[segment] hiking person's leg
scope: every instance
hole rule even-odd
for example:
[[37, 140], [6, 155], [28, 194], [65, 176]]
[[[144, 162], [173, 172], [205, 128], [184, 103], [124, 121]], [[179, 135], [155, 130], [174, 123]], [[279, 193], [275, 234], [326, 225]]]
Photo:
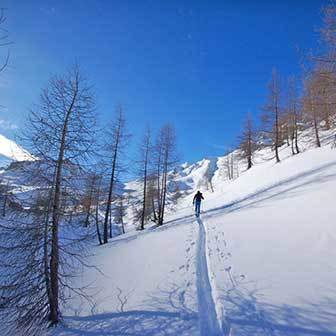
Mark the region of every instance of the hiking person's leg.
[[198, 217], [200, 213], [200, 206], [201, 202], [197, 201], [196, 204], [196, 213]]

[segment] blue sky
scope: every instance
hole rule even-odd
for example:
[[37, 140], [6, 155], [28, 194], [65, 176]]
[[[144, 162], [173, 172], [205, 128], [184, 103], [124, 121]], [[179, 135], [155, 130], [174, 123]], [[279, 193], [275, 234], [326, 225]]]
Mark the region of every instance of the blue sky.
[[12, 137], [15, 127], [22, 128], [29, 109], [38, 99], [40, 90], [45, 85], [50, 74], [62, 72], [75, 61], [79, 62], [96, 89], [99, 115], [103, 123], [112, 118], [116, 105], [120, 103], [124, 106], [130, 130], [133, 135], [133, 150], [147, 123], [156, 128], [166, 121], [174, 123], [177, 131], [179, 150], [183, 161], [194, 161], [203, 157], [221, 155], [227, 147], [234, 145], [247, 111], [257, 116], [266, 100], [266, 87], [273, 67], [277, 67], [283, 77], [293, 74], [300, 75], [300, 59], [304, 53], [317, 47], [318, 28], [321, 24], [321, 7], [326, 1], [287, 0], [283, 1], [249, 0], [195, 1], [171, 0], [128, 0], [112, 1], [95, 0], [22, 1], [10, 0], [1, 2], [7, 9], [8, 20], [6, 24], [13, 42], [11, 48], [11, 66], [0, 78], [0, 132]]

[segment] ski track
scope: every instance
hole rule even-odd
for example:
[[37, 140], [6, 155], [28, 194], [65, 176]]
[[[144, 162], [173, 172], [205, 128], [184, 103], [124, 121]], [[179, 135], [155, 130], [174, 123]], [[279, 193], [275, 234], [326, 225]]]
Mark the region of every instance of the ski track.
[[212, 294], [212, 289], [209, 277], [209, 273], [206, 254], [206, 231], [203, 222], [198, 217], [197, 222], [199, 226], [199, 233], [197, 251], [197, 262], [196, 279], [198, 302], [200, 336], [213, 336], [222, 335], [216, 311], [214, 300]]

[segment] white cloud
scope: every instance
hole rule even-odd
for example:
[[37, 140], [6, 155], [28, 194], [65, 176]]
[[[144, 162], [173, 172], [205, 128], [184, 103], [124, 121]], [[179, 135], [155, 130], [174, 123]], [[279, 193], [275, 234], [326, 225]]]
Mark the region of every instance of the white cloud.
[[13, 130], [18, 129], [18, 126], [17, 125], [10, 122], [8, 120], [0, 119], [0, 129], [7, 130]]

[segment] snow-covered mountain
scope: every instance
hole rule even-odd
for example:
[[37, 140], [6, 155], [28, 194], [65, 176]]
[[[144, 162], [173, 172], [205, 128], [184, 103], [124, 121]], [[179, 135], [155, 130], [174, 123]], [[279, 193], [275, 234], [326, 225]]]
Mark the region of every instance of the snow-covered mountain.
[[31, 160], [33, 159], [31, 155], [25, 150], [12, 140], [11, 140], [0, 134], [0, 165], [3, 165], [8, 163], [12, 161], [22, 161]]

